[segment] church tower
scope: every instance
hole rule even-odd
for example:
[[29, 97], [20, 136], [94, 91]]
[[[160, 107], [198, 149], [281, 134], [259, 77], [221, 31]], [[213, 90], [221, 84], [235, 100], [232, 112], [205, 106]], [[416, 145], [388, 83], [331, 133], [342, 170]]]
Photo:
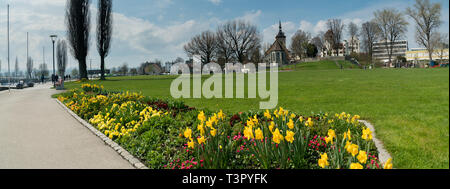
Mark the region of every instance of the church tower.
[[279, 32], [277, 36], [276, 35], [276, 40], [281, 42], [285, 47], [286, 44], [286, 37], [283, 31], [282, 32], [282, 28], [281, 21], [279, 23]]

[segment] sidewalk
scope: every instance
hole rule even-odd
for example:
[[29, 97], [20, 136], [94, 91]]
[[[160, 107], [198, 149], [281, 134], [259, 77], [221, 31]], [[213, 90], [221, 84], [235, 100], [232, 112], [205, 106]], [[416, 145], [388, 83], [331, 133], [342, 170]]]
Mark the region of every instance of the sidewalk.
[[52, 84], [45, 84], [22, 90], [11, 90], [11, 95], [6, 91], [0, 92], [0, 169], [108, 169], [132, 169], [135, 168], [90, 131], [79, 123], [58, 104], [50, 96], [58, 91], [49, 89]]

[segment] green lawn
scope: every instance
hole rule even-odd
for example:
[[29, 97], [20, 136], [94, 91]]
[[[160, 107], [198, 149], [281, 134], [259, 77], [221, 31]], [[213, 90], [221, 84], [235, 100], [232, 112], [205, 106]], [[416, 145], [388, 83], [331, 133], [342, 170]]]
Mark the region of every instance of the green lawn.
[[[383, 141], [388, 151], [393, 155], [395, 168], [449, 168], [449, 69], [379, 69], [371, 70], [351, 69], [339, 70], [334, 62], [328, 61], [323, 61], [319, 63], [305, 63], [298, 67], [292, 72], [284, 72], [279, 74], [279, 106], [299, 113], [308, 114], [321, 111], [335, 113], [345, 112], [362, 115], [362, 119], [368, 120], [375, 125], [377, 137]], [[170, 86], [173, 76], [138, 76], [131, 77], [110, 78], [106, 81], [93, 81], [95, 83], [104, 85], [106, 89], [119, 91], [124, 90], [143, 92], [144, 95], [159, 97], [170, 97]], [[231, 112], [250, 110], [258, 110], [260, 99], [183, 99], [187, 104], [199, 108], [207, 108], [211, 110], [217, 110], [221, 109]], [[67, 88], [80, 87], [80, 84], [68, 83]]]

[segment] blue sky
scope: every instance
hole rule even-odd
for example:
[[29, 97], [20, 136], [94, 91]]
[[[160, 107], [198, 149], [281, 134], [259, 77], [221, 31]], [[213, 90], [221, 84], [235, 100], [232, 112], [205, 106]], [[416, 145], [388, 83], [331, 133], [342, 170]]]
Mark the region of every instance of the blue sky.
[[[373, 18], [373, 12], [381, 8], [392, 7], [402, 11], [413, 4], [412, 0], [376, 0], [371, 1], [359, 0], [345, 0], [341, 1], [327, 0], [306, 1], [300, 0], [171, 0], [114, 0], [114, 35], [111, 54], [107, 59], [107, 67], [118, 66], [126, 62], [132, 67], [137, 66], [144, 61], [158, 59], [165, 61], [173, 60], [177, 57], [187, 58], [182, 47], [193, 36], [205, 30], [215, 30], [219, 24], [233, 19], [243, 19], [249, 21], [258, 26], [264, 43], [272, 43], [277, 32], [278, 21], [281, 20], [286, 34], [289, 38], [299, 29], [307, 31], [314, 35], [326, 29], [325, 24], [326, 20], [332, 18], [340, 18], [346, 23], [353, 22], [360, 24]], [[26, 50], [26, 31], [30, 32], [30, 55], [35, 59], [35, 67], [43, 62], [42, 48], [46, 49], [45, 62], [51, 64], [51, 43], [48, 35], [57, 33], [61, 38], [65, 38], [64, 11], [66, 0], [0, 0], [0, 58], [2, 62], [1, 69], [2, 73], [7, 69], [6, 48], [6, 5], [11, 4], [11, 66], [18, 56], [21, 70], [25, 68]], [[448, 34], [449, 22], [449, 0], [432, 0], [432, 2], [440, 2], [443, 6], [442, 16], [443, 24], [440, 31]], [[100, 65], [93, 34], [89, 56], [92, 60], [94, 68]], [[409, 40], [410, 48], [418, 47], [414, 40], [414, 24], [411, 19], [409, 30], [405, 37]], [[91, 17], [95, 18], [97, 0], [91, 2]], [[72, 58], [68, 67], [77, 67], [76, 61]]]

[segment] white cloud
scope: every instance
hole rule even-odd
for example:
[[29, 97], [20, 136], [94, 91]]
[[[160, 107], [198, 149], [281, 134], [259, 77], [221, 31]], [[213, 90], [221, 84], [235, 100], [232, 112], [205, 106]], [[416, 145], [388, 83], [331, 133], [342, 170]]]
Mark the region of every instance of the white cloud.
[[207, 0], [210, 2], [216, 5], [220, 5], [218, 4], [222, 3], [222, 0]]
[[240, 17], [237, 17], [237, 19], [245, 20], [246, 21], [254, 24], [258, 24], [260, 16], [262, 15], [262, 11], [260, 10], [255, 10], [247, 12], [242, 16]]

